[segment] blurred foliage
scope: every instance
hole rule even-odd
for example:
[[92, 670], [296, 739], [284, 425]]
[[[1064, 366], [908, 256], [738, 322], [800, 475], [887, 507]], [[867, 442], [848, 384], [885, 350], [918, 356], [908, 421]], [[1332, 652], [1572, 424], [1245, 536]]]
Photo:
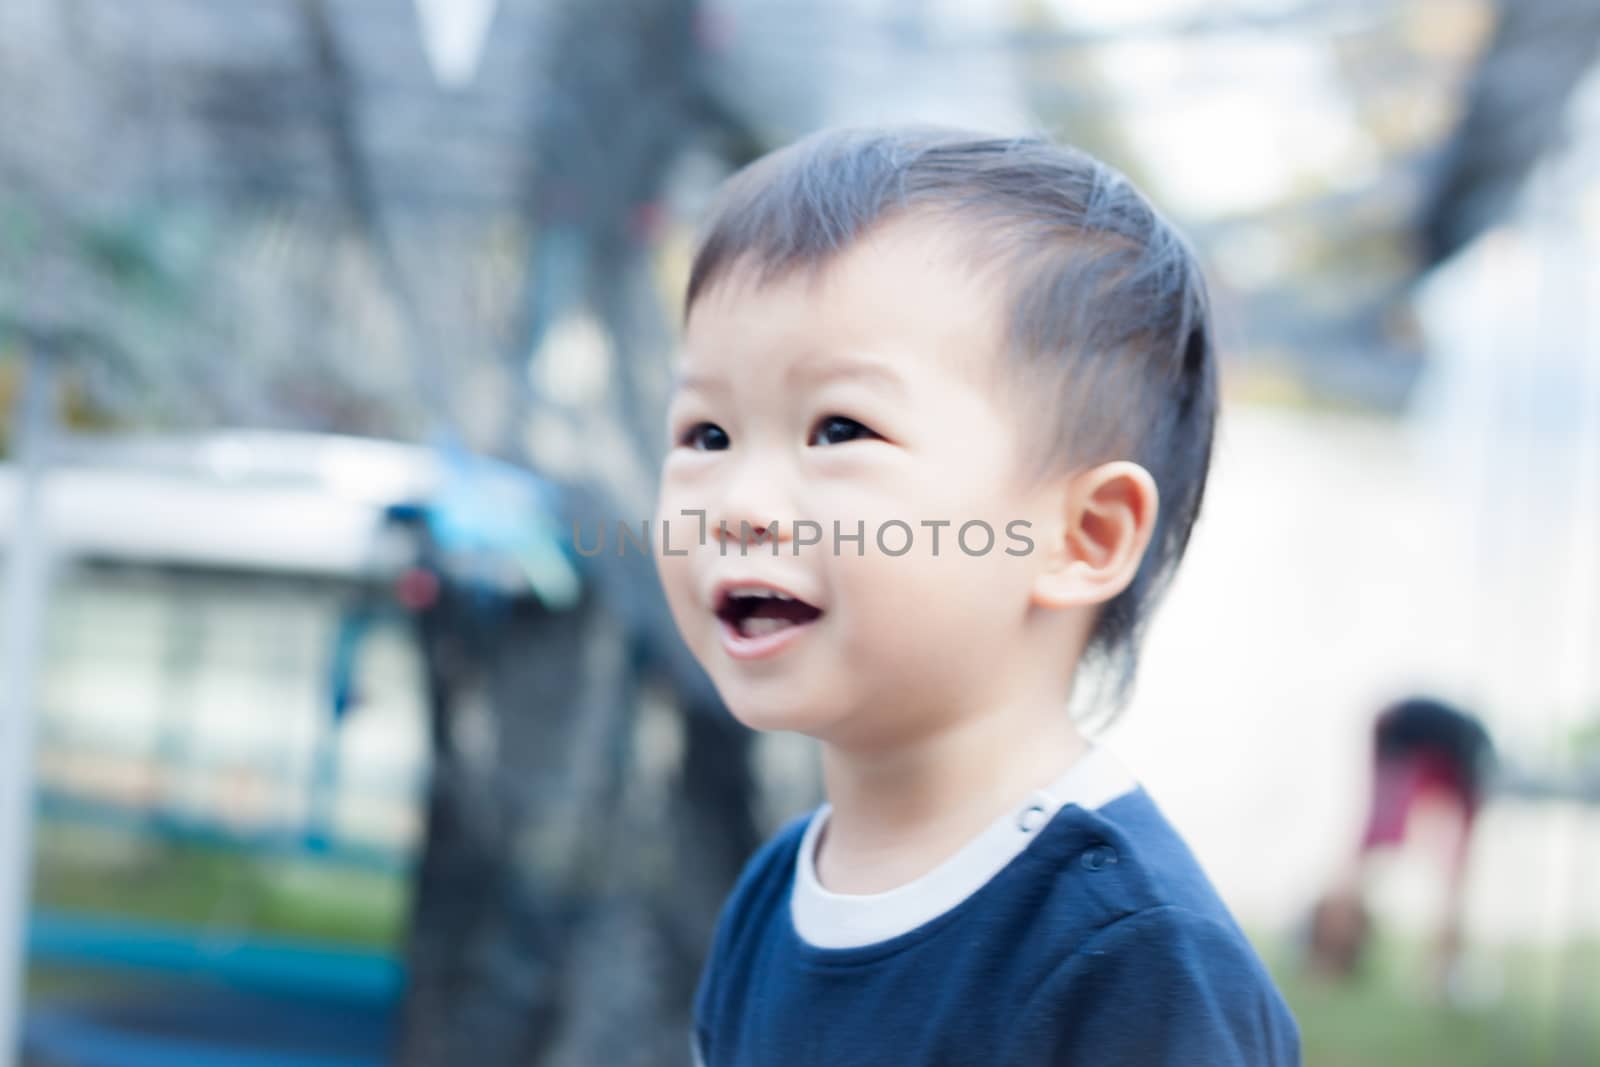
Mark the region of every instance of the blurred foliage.
[[1600, 708], [1595, 708], [1589, 721], [1580, 725], [1574, 729], [1571, 739], [1571, 749], [1579, 760], [1600, 760]]
[[[57, 423], [70, 431], [88, 432], [111, 431], [126, 424], [125, 417], [97, 401], [88, 380], [94, 373], [93, 368], [76, 365], [68, 368], [58, 386], [61, 402]], [[12, 418], [22, 383], [23, 359], [17, 346], [0, 340], [0, 459], [9, 458], [12, 447]]]

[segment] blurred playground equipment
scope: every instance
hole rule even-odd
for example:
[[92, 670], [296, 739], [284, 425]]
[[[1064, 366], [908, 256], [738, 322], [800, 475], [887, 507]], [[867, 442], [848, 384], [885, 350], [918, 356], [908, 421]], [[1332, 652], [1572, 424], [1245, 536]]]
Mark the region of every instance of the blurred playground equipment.
[[[578, 576], [557, 546], [555, 528], [538, 524], [543, 484], [526, 474], [460, 453], [315, 435], [227, 433], [189, 437], [58, 441], [43, 501], [54, 580], [41, 678], [36, 833], [42, 855], [75, 838], [139, 854], [168, 849], [227, 856], [270, 870], [318, 868], [404, 883], [415, 862], [429, 759], [420, 652], [404, 624], [443, 578], [486, 600], [534, 591], [556, 607], [571, 604]], [[53, 972], [108, 972], [130, 977], [132, 989], [80, 1002], [57, 997], [28, 1016], [24, 1050], [43, 1063], [377, 1063], [384, 1057], [403, 980], [397, 925], [385, 947], [269, 936], [202, 912], [191, 922], [153, 922], [102, 900], [98, 911], [57, 905], [44, 869], [28, 932], [35, 968]], [[0, 525], [10, 524], [15, 498], [9, 472], [0, 469]], [[419, 566], [417, 529], [432, 530], [437, 572]]]

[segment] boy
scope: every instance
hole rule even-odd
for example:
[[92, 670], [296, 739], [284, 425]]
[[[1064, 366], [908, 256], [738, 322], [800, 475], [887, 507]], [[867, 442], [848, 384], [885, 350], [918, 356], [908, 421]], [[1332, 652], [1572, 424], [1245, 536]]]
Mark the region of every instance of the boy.
[[1084, 154], [1037, 140], [911, 129], [826, 131], [755, 162], [724, 186], [694, 260], [686, 300], [684, 354], [671, 407], [658, 517], [667, 528], [658, 567], [677, 624], [734, 715], [752, 729], [798, 731], [819, 739], [827, 804], [789, 823], [750, 860], [723, 911], [694, 1003], [694, 1053], [707, 1066], [1297, 1064], [1298, 1030], [1266, 971], [1186, 847], [1145, 792], [1109, 754], [1083, 738], [1065, 709], [1082, 661], [1101, 667], [1119, 699], [1128, 686], [1142, 623], [1182, 553], [1205, 486], [1218, 394], [1204, 284], [1189, 249], [1123, 178]]

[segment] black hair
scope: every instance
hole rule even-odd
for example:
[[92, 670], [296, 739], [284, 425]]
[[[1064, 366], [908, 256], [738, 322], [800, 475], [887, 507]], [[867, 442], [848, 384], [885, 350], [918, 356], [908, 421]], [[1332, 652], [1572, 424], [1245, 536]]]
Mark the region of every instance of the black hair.
[[1085, 654], [1105, 668], [1111, 692], [1108, 718], [1125, 705], [1135, 675], [1142, 632], [1186, 548], [1203, 497], [1215, 429], [1219, 387], [1206, 282], [1191, 247], [1123, 175], [1083, 151], [1038, 137], [1004, 137], [937, 127], [827, 129], [763, 157], [731, 177], [718, 194], [694, 255], [684, 306], [685, 317], [709, 288], [733, 274], [752, 270], [758, 285], [801, 270], [814, 276], [870, 229], [908, 215], [944, 222], [964, 243], [975, 269], [992, 269], [1006, 301], [1007, 383], [1027, 426], [1040, 434], [1038, 476], [1115, 459], [1132, 459], [1151, 472], [1161, 497], [1155, 533], [1131, 585], [1101, 608]]

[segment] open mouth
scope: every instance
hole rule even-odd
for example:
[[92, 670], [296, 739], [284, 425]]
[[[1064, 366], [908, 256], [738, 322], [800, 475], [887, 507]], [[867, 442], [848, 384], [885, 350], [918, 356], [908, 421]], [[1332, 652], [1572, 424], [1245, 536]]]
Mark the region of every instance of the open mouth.
[[734, 635], [746, 639], [762, 638], [811, 623], [822, 615], [822, 610], [804, 601], [769, 587], [751, 585], [735, 587], [724, 591], [718, 599], [714, 613]]

